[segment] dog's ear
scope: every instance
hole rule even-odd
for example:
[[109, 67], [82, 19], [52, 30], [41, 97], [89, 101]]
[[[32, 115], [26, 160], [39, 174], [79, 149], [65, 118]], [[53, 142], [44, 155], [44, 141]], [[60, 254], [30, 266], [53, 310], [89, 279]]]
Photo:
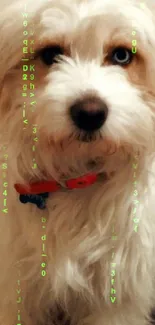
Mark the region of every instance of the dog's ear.
[[18, 62], [22, 45], [20, 41], [16, 42], [22, 32], [22, 30], [18, 34], [18, 26], [20, 23], [22, 28], [22, 20], [19, 13], [17, 12], [16, 7], [8, 0], [0, 2], [0, 116], [1, 128], [4, 123], [4, 119], [3, 119], [6, 115], [10, 107], [9, 103], [9, 99], [11, 95], [10, 90], [7, 86], [5, 79], [8, 73], [13, 66]]
[[136, 20], [135, 23], [136, 36], [132, 37], [136, 40], [137, 44], [136, 49], [137, 60], [137, 64], [138, 62], [142, 63], [142, 67], [140, 72], [142, 73], [141, 82], [141, 84], [149, 90], [149, 92], [155, 94], [155, 1], [149, 0], [144, 1], [139, 3], [136, 3], [136, 7], [138, 7], [140, 15], [139, 16], [139, 22], [136, 27]]
[[24, 20], [23, 13], [24, 11], [21, 5], [21, 1], [14, 1], [12, 2], [8, 0], [6, 0], [7, 5], [0, 5], [1, 10], [0, 13], [0, 82], [2, 81], [7, 72], [19, 62], [22, 57], [22, 52], [24, 36], [23, 34], [24, 28], [23, 24]]
[[[36, 32], [39, 21], [40, 16], [41, 8], [44, 4], [39, 1], [33, 2], [29, 0], [25, 1], [21, 0], [20, 1], [14, 0], [0, 0], [0, 82], [4, 77], [6, 73], [18, 63], [19, 63], [22, 58], [23, 54], [24, 40], [32, 38], [32, 36], [34, 40], [37, 34]], [[35, 29], [34, 36], [30, 35], [30, 30]], [[27, 31], [28, 34], [26, 36], [26, 32], [23, 31]]]
[[21, 1], [13, 0], [0, 0], [0, 120], [3, 121], [3, 117], [7, 114], [10, 106], [9, 101], [11, 97], [11, 91], [12, 90], [8, 89], [6, 79], [8, 80], [9, 76], [9, 72], [19, 63], [22, 57], [23, 53], [22, 54], [23, 42], [24, 37], [23, 34], [24, 28], [23, 24], [24, 18], [22, 14], [24, 11], [21, 6]]

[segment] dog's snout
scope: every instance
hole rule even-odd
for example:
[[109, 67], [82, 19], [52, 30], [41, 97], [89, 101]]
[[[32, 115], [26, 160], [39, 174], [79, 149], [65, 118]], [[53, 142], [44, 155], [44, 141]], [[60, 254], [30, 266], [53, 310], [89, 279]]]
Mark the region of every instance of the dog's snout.
[[105, 102], [99, 98], [97, 97], [90, 97], [89, 95], [89, 97], [82, 99], [76, 101], [70, 108], [70, 115], [75, 125], [80, 129], [88, 132], [92, 132], [97, 130], [101, 128], [102, 124], [103, 125], [107, 118], [108, 112], [108, 108]]

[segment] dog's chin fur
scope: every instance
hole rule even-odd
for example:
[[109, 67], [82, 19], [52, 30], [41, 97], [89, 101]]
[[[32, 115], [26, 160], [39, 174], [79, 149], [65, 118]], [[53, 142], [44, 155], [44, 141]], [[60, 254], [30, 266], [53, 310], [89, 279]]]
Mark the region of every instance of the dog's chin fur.
[[[34, 43], [35, 51], [43, 47], [57, 43], [64, 48], [64, 54], [53, 66], [47, 67], [37, 55], [31, 64], [35, 64], [35, 91], [27, 90], [27, 97], [22, 97], [22, 73], [23, 21], [24, 1], [9, 1], [0, 2], [0, 136], [1, 149], [0, 153], [1, 167], [0, 263], [0, 324], [11, 325], [18, 323], [29, 325], [61, 325], [68, 318], [71, 325], [148, 325], [150, 321], [149, 315], [155, 304], [154, 298], [155, 288], [154, 278], [155, 264], [155, 115], [155, 10], [154, 0], [145, 1], [144, 6], [135, 0], [75, 0], [27, 1], [28, 25], [27, 29], [34, 30], [34, 35], [29, 37]], [[69, 108], [76, 100], [93, 95], [97, 96], [106, 102], [110, 112], [105, 123], [93, 139], [76, 129], [69, 116]], [[50, 194], [45, 211], [30, 203], [22, 204], [13, 185], [17, 183], [26, 184], [32, 182], [55, 179], [63, 186], [62, 190]], [[111, 65], [107, 59], [110, 48], [120, 45], [131, 47], [133, 37], [137, 42], [137, 52], [131, 64], [125, 68]], [[70, 191], [65, 188], [65, 180], [84, 175], [93, 172], [99, 175], [97, 182], [89, 187]], [[23, 123], [23, 109], [24, 101], [26, 106], [26, 119], [28, 124]], [[58, 307], [63, 310], [64, 318], [58, 320]], [[37, 135], [36, 150], [32, 150]], [[41, 275], [42, 269], [46, 270], [46, 276]], [[34, 169], [34, 159], [38, 167]], [[35, 107], [32, 113], [32, 100]], [[33, 91], [36, 97], [30, 97]], [[131, 35], [136, 29], [136, 36]]]

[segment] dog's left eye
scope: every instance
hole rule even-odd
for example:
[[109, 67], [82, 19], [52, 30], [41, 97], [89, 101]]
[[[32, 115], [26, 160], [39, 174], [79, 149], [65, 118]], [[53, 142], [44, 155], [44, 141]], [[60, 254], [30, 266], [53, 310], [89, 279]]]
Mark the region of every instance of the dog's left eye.
[[116, 65], [126, 65], [130, 63], [131, 63], [132, 59], [133, 59], [133, 55], [131, 51], [128, 49], [121, 47], [117, 48], [115, 48], [112, 52], [111, 59], [112, 63]]
[[50, 46], [52, 47], [47, 47], [43, 49], [39, 52], [39, 56], [45, 65], [49, 66], [55, 63], [56, 62], [56, 58], [61, 54], [62, 56], [63, 52], [63, 49], [59, 46]]

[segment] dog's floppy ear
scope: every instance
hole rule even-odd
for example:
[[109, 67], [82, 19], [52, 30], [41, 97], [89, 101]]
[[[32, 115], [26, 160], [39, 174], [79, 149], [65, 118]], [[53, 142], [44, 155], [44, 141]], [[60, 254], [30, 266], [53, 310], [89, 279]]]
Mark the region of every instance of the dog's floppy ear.
[[0, 118], [2, 122], [3, 117], [8, 110], [9, 106], [9, 98], [11, 98], [11, 93], [6, 84], [5, 79], [12, 68], [16, 66], [20, 61], [22, 57], [22, 53], [23, 43], [24, 38], [23, 33], [24, 29], [23, 24], [24, 18], [22, 14], [23, 11], [21, 5], [21, 1], [13, 0], [0, 0]]
[[[23, 40], [32, 38], [30, 35], [30, 31], [34, 25], [35, 32], [33, 38], [35, 39], [37, 34], [36, 32], [39, 20], [41, 9], [43, 5], [44, 7], [44, 2], [39, 1], [33, 2], [29, 0], [25, 1], [21, 0], [20, 1], [14, 0], [0, 0], [0, 82], [4, 77], [6, 73], [20, 61], [23, 55]], [[29, 35], [24, 36], [24, 31], [27, 30]], [[26, 20], [28, 25], [26, 28]], [[35, 18], [35, 17], [37, 17], [37, 22]]]
[[[4, 6], [4, 8], [1, 4], [0, 21], [0, 82], [2, 81], [5, 75], [11, 67], [13, 67], [19, 59], [21, 54], [22, 42], [22, 16], [18, 9], [17, 11], [16, 9], [16, 5], [12, 5]], [[20, 39], [21, 37], [21, 41], [20, 43]]]
[[140, 11], [140, 17], [142, 17], [139, 21], [139, 25], [138, 23], [136, 27], [136, 20], [135, 23], [136, 36], [134, 36], [135, 41], [136, 39], [137, 44], [136, 48], [138, 61], [136, 62], [141, 62], [144, 64], [144, 68], [140, 69], [143, 74], [143, 75], [141, 79], [141, 83], [146, 86], [148, 90], [154, 94], [155, 94], [155, 1], [151, 0], [147, 0], [139, 3], [136, 3], [136, 7], [138, 7]]
[[[10, 107], [9, 102], [11, 95], [10, 90], [9, 90], [5, 81], [5, 78], [12, 67], [14, 67], [19, 60], [21, 54], [22, 46], [22, 36], [20, 42], [19, 39], [20, 35], [22, 35], [22, 19], [21, 13], [17, 10], [16, 5], [11, 4], [9, 0], [0, 2], [0, 123], [2, 129], [4, 122], [3, 117], [5, 117]], [[20, 31], [19, 26], [21, 26]]]

